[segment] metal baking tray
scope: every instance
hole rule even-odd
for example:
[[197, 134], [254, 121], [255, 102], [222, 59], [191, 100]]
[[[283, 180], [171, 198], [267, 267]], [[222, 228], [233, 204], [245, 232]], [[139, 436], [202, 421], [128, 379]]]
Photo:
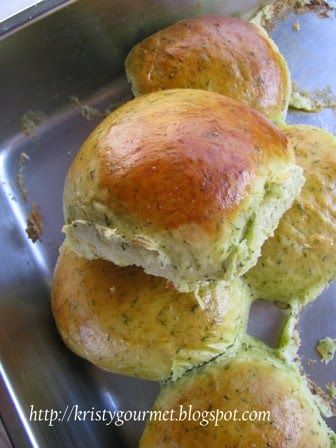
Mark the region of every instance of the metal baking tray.
[[[78, 409], [150, 409], [160, 387], [156, 383], [128, 378], [103, 372], [68, 351], [59, 338], [52, 319], [49, 303], [50, 282], [59, 247], [62, 241], [62, 191], [66, 172], [81, 143], [100, 120], [105, 112], [130, 98], [131, 94], [123, 73], [123, 59], [133, 44], [149, 34], [181, 18], [212, 13], [250, 16], [259, 5], [257, 0], [196, 0], [82, 0], [75, 2], [54, 1], [44, 3], [40, 10], [28, 11], [0, 26], [0, 50], [0, 341], [0, 412], [14, 447], [119, 447], [136, 447], [143, 428], [143, 423], [128, 423], [121, 427], [107, 426], [101, 423], [75, 421], [48, 423], [29, 420], [31, 405], [36, 409], [50, 409], [65, 410], [67, 405], [78, 404]], [[336, 23], [333, 17], [324, 17], [310, 11], [298, 17], [301, 27], [298, 33], [291, 28], [297, 18], [290, 14], [274, 28], [271, 33], [289, 62], [293, 78], [304, 89], [324, 88], [327, 84], [336, 93]], [[331, 285], [318, 299], [304, 310], [299, 325], [302, 338], [301, 354], [306, 371], [321, 387], [336, 379], [336, 360], [326, 366], [319, 361], [312, 365], [309, 359], [316, 359], [315, 346], [318, 338], [327, 336], [336, 337], [336, 285]], [[252, 306], [249, 332], [274, 345], [283, 316], [281, 311], [272, 304], [258, 301]], [[336, 114], [330, 108], [317, 113], [289, 112], [289, 122], [311, 123], [336, 132]], [[41, 241], [34, 243], [28, 239], [25, 231], [27, 218], [33, 202], [38, 205], [44, 227]], [[24, 174], [28, 202], [24, 202], [17, 184], [17, 173]], [[41, 123], [27, 136], [26, 117], [42, 117]], [[89, 105], [100, 112], [86, 114], [71, 97], [77, 97], [81, 104]], [[330, 419], [329, 424], [336, 430], [336, 419]], [[23, 159], [22, 152], [30, 157]]]

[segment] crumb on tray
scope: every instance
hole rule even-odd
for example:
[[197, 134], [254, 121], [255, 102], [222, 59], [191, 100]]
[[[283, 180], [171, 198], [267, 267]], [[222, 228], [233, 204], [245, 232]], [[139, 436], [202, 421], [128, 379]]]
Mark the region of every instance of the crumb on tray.
[[326, 389], [331, 399], [336, 399], [336, 384], [335, 382], [331, 382], [326, 384]]
[[315, 107], [311, 99], [308, 95], [293, 89], [292, 92], [289, 105], [292, 108], [299, 110], [303, 110], [308, 112], [312, 112], [315, 111]]
[[309, 112], [315, 112], [319, 111], [323, 109], [330, 108], [336, 110], [336, 94], [332, 90], [330, 86], [328, 86], [322, 89], [318, 89], [314, 91], [309, 91], [299, 88], [296, 82], [292, 82], [292, 92], [289, 106], [292, 108]]
[[[325, 0], [275, 0], [273, 3], [263, 6], [251, 20], [251, 22], [258, 26], [264, 27], [268, 31], [273, 29], [277, 22], [284, 19], [290, 15], [288, 14], [294, 14], [299, 15], [311, 10], [320, 17], [325, 18], [329, 17], [331, 13], [336, 14], [336, 9]], [[299, 31], [300, 25], [298, 22], [292, 26], [295, 31]]]
[[295, 4], [296, 8], [298, 8], [306, 6], [310, 4], [311, 2], [312, 4], [312, 0], [295, 0]]
[[317, 361], [314, 359], [309, 358], [307, 361], [307, 364], [310, 366], [314, 365], [314, 363], [315, 365]]
[[76, 96], [71, 96], [70, 99], [72, 103], [79, 111], [82, 116], [88, 120], [90, 120], [96, 117], [104, 117], [105, 114], [100, 111], [97, 109], [85, 104], [82, 104], [78, 97]]
[[320, 357], [322, 361], [326, 363], [326, 364], [332, 360], [335, 354], [336, 350], [336, 339], [330, 338], [331, 337], [327, 337], [319, 340], [316, 346], [316, 350]]
[[42, 112], [29, 110], [22, 116], [21, 121], [21, 132], [29, 136], [32, 135], [35, 130], [41, 123], [44, 120], [45, 116]]
[[252, 22], [256, 25], [263, 26], [261, 27], [266, 27], [267, 23], [272, 20], [274, 13], [274, 8], [272, 4], [268, 4], [268, 5], [263, 6], [257, 14], [252, 18], [251, 22]]
[[31, 211], [28, 217], [27, 222], [26, 232], [28, 236], [28, 238], [35, 242], [40, 239], [41, 235], [43, 232], [43, 225], [37, 203], [33, 203]]
[[330, 394], [319, 386], [310, 378], [306, 376], [307, 384], [310, 390], [314, 397], [314, 400], [320, 409], [323, 415], [328, 418], [334, 416], [336, 411], [334, 403], [330, 399]]
[[297, 21], [293, 23], [292, 28], [294, 31], [299, 31], [300, 29], [300, 23]]

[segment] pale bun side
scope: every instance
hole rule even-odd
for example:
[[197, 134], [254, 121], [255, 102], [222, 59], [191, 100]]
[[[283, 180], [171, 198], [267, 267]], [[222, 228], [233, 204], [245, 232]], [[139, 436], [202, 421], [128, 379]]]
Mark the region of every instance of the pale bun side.
[[303, 168], [306, 181], [299, 197], [295, 200], [293, 205], [281, 219], [273, 237], [267, 240], [262, 249], [262, 254], [257, 264], [246, 276], [248, 282], [255, 291], [255, 295], [260, 298], [288, 302], [299, 301], [303, 304], [313, 300], [329, 282], [336, 278], [336, 140], [334, 136], [324, 130], [309, 126], [300, 125], [282, 127], [294, 149], [297, 163]]

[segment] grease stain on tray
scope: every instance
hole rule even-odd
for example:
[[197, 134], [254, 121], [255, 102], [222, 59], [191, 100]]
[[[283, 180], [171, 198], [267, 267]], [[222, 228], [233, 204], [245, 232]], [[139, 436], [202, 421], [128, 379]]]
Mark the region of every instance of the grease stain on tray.
[[40, 240], [40, 238], [43, 232], [44, 227], [38, 205], [34, 202], [33, 201], [30, 214], [28, 215], [27, 222], [26, 232], [28, 236], [28, 238], [32, 240], [34, 243], [38, 240]]

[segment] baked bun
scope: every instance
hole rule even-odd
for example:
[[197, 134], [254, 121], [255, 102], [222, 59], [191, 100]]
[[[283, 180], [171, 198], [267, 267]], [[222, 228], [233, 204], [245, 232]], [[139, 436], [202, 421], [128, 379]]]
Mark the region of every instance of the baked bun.
[[295, 165], [293, 152], [285, 137], [275, 126], [256, 111], [222, 95], [200, 90], [177, 89], [158, 92], [137, 98], [123, 105], [104, 120], [86, 141], [72, 164], [66, 180], [64, 198], [65, 225], [64, 229], [68, 241], [78, 254], [90, 259], [105, 258], [120, 266], [133, 265], [142, 266], [148, 274], [164, 277], [172, 282], [180, 292], [189, 292], [210, 281], [225, 280], [244, 273], [255, 264], [264, 240], [272, 233], [284, 211], [290, 207], [302, 184], [302, 170]]
[[[258, 351], [251, 349], [234, 357], [220, 357], [214, 362], [187, 374], [174, 383], [170, 383], [163, 388], [154, 406], [157, 415], [164, 415], [167, 410], [166, 421], [157, 419], [148, 422], [138, 448], [220, 448], [265, 448], [331, 448], [334, 435], [324, 422], [308, 388], [305, 381], [294, 366], [286, 364], [266, 349]], [[172, 409], [174, 411], [173, 418], [180, 418], [181, 410], [186, 412], [184, 421], [172, 421], [168, 419]], [[216, 411], [222, 412], [222, 419], [215, 425]], [[203, 418], [197, 417], [197, 411], [201, 411]], [[188, 422], [188, 411], [195, 421], [190, 416]]]
[[134, 96], [160, 90], [176, 88], [192, 88], [213, 91], [235, 99], [260, 111], [274, 120], [284, 119], [287, 111], [291, 89], [290, 76], [286, 63], [275, 44], [268, 36], [264, 29], [253, 24], [233, 17], [210, 16], [182, 20], [154, 34], [136, 45], [130, 52], [125, 62], [127, 77], [132, 84]]
[[291, 209], [287, 211], [281, 220], [273, 238], [268, 239], [262, 249], [262, 255], [257, 264], [247, 275], [248, 282], [256, 292], [257, 296], [261, 298], [287, 302], [298, 300], [303, 303], [313, 300], [328, 282], [336, 277], [336, 139], [326, 131], [309, 126], [297, 125], [282, 128], [295, 149], [297, 163], [304, 169], [306, 182], [299, 197], [295, 201]]
[[200, 364], [224, 352], [228, 346], [240, 339], [246, 329], [250, 302], [249, 291], [241, 279], [228, 284], [220, 283], [202, 292], [203, 308], [197, 304], [193, 294], [182, 294], [171, 288], [164, 279], [147, 275], [138, 267], [119, 267], [104, 260], [89, 260], [79, 257], [65, 244], [61, 249], [54, 276], [52, 291], [52, 310], [59, 331], [67, 346], [80, 356], [87, 359], [97, 366], [116, 373], [153, 380], [165, 380], [170, 377], [177, 377], [187, 369]]

